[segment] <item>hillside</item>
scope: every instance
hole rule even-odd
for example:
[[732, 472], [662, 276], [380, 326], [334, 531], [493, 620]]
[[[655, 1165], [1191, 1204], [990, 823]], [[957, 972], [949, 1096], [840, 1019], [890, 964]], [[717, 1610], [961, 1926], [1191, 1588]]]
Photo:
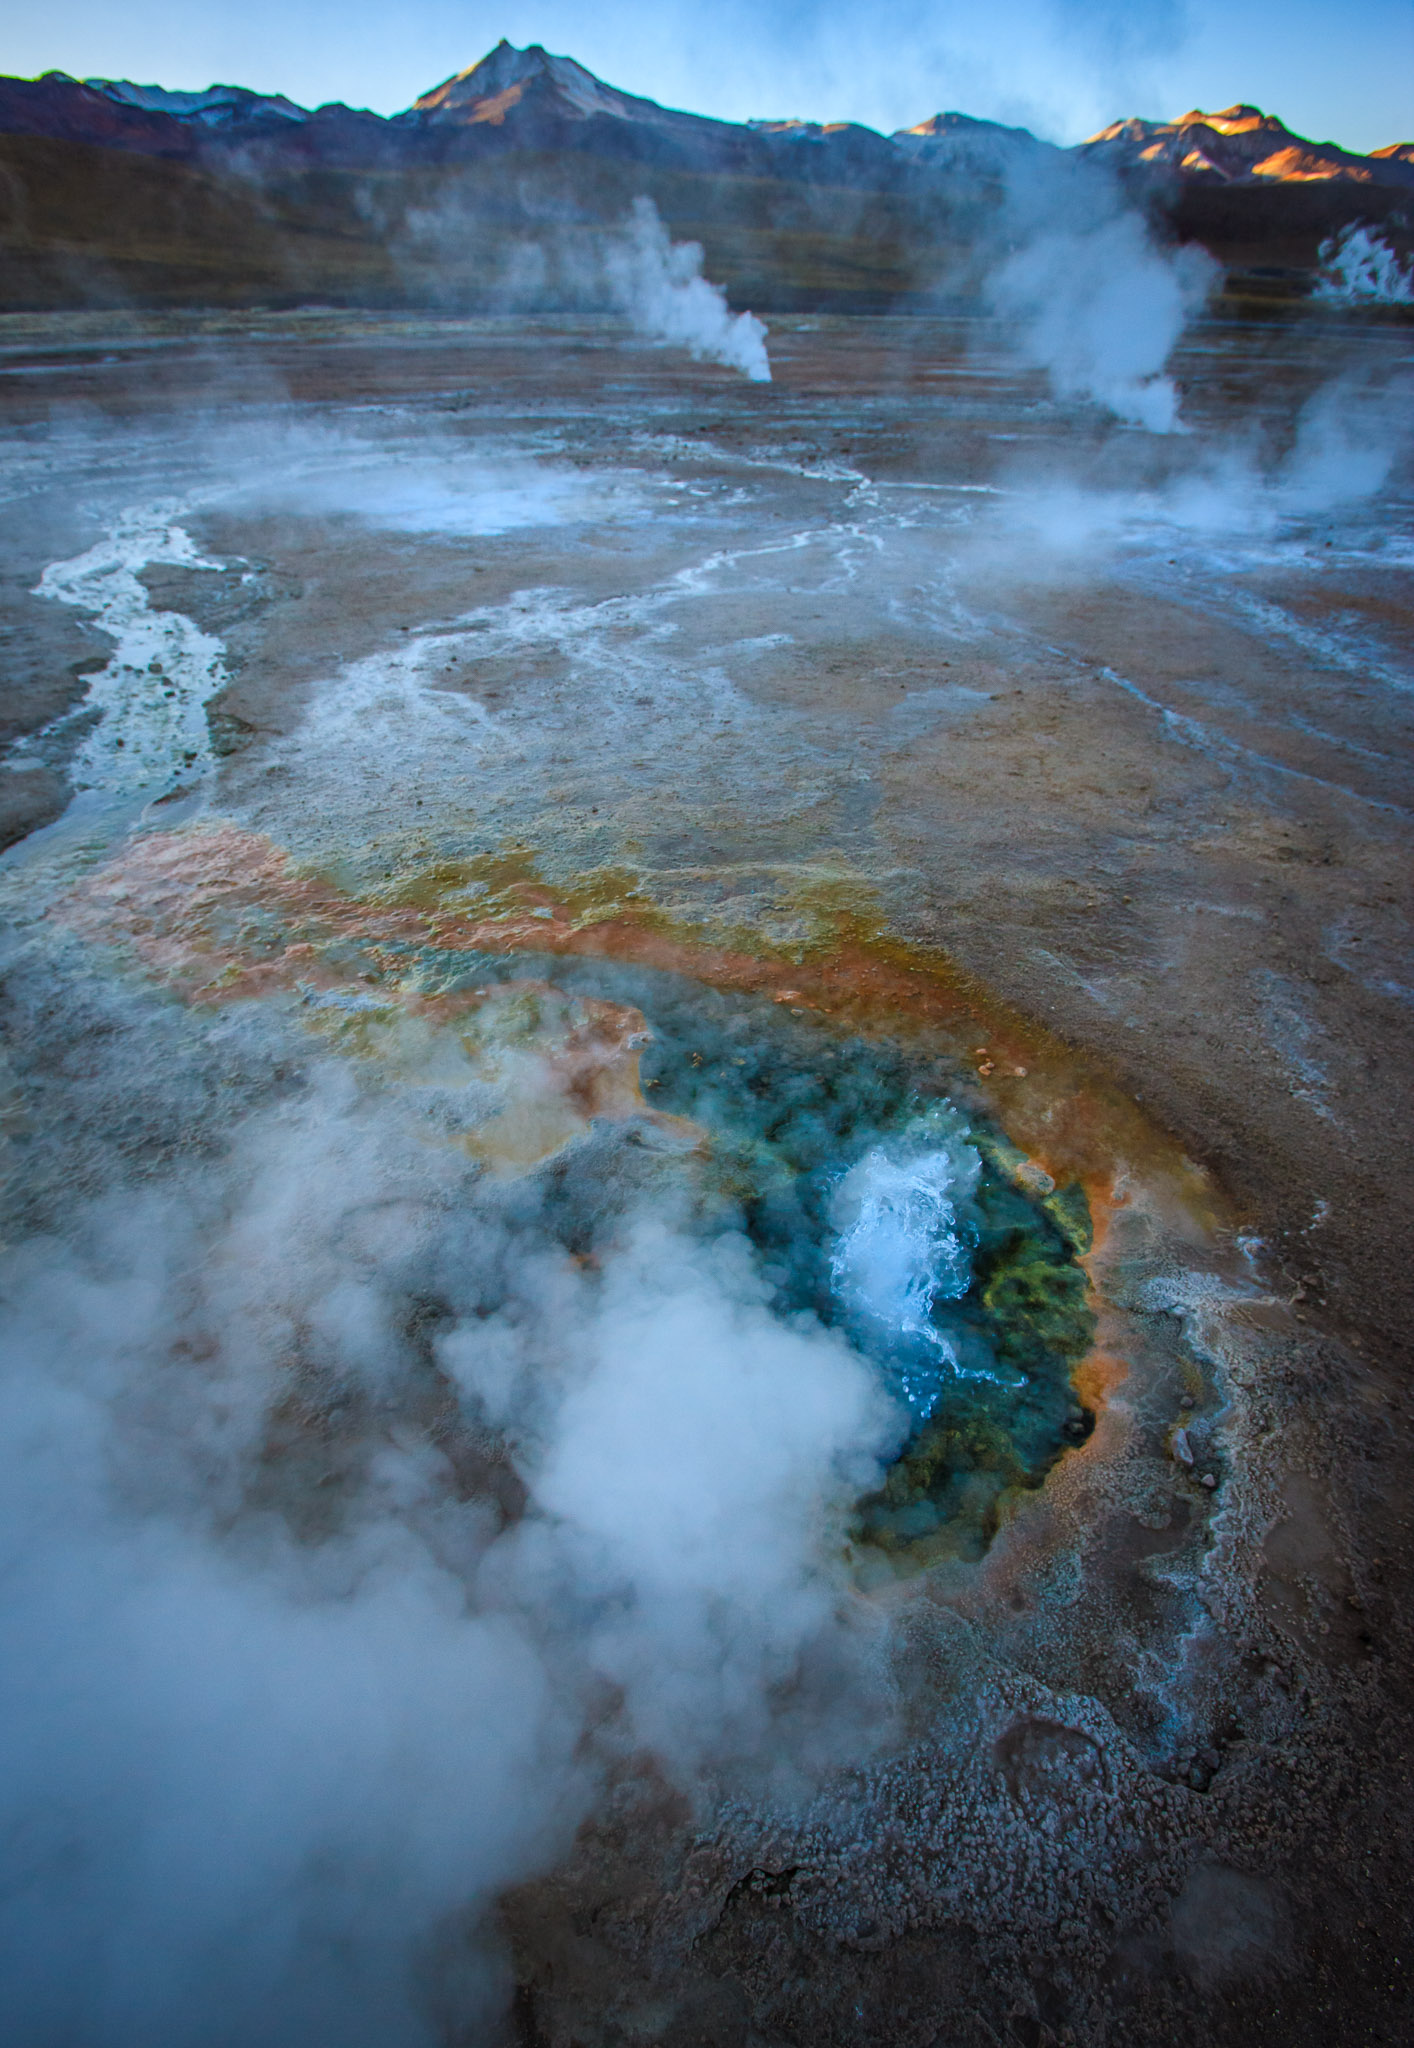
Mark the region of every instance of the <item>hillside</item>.
[[[594, 308], [597, 265], [573, 255], [647, 192], [676, 237], [702, 242], [710, 275], [726, 284], [733, 299], [765, 309], [878, 310], [928, 294], [966, 250], [966, 235], [888, 195], [800, 189], [780, 180], [655, 170], [607, 159], [569, 169], [555, 152], [509, 151], [481, 164], [364, 171], [300, 167], [269, 176], [257, 188], [220, 167], [102, 150], [92, 145], [0, 133], [0, 206], [9, 200], [9, 216], [0, 227], [0, 309], [17, 310], [71, 305], [414, 305], [476, 310]], [[517, 254], [530, 245], [556, 255], [566, 286], [538, 290], [527, 303]]]

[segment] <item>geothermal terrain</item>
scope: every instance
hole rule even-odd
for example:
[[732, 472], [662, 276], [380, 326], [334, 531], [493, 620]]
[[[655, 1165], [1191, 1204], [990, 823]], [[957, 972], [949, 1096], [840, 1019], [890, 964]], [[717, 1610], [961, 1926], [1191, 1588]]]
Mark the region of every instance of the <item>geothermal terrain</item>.
[[[1396, 241], [1366, 236], [1322, 302], [1242, 320], [1214, 265], [1114, 202], [1095, 225], [1027, 208], [1034, 239], [955, 315], [735, 314], [647, 208], [592, 253], [622, 311], [18, 310], [0, 319], [0, 590], [4, 612], [3, 1130], [4, 2002], [15, 2042], [366, 2048], [914, 2048], [1391, 2043], [1409, 2034], [1410, 1436], [1410, 345]], [[1189, 150], [1179, 123], [1112, 143]], [[574, 265], [551, 245], [528, 295]]]
[[1053, 397], [991, 322], [778, 321], [765, 384], [634, 337], [619, 323], [306, 316], [11, 323], [5, 335], [5, 587], [13, 621], [7, 784], [7, 1534], [18, 1658], [6, 1680], [18, 1870], [6, 1972], [21, 2040], [694, 2042], [1389, 2041], [1399, 2034], [1408, 1679], [1408, 513], [1406, 332], [1348, 323], [1194, 328], [1173, 361], [1187, 434], [1155, 435]]

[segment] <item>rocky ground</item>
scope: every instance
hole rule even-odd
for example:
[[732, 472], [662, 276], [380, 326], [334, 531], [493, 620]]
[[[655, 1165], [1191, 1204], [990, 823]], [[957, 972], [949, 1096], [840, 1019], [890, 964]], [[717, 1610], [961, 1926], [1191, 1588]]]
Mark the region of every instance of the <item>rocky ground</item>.
[[[600, 949], [842, 1010], [865, 989], [877, 1029], [933, 1030], [1031, 1155], [1072, 1159], [1109, 1221], [1090, 1266], [1102, 1328], [1087, 1387], [1097, 1431], [1025, 1500], [975, 1573], [938, 1567], [886, 1587], [902, 1726], [891, 1753], [791, 1800], [672, 1782], [641, 1756], [625, 1766], [567, 1863], [506, 1901], [520, 2041], [569, 2044], [1395, 2042], [1408, 2034], [1409, 1489], [1410, 699], [1408, 352], [1404, 330], [1336, 322], [1196, 329], [1174, 363], [1190, 433], [1154, 438], [1051, 400], [981, 322], [780, 321], [765, 388], [630, 341], [606, 323], [463, 323], [318, 316], [3, 327], [6, 825], [12, 893], [33, 861], [92, 862], [128, 831], [233, 829], [316, 866], [353, 905], [449, 900], [476, 861], [518, 862], [506, 915], [537, 914], [547, 951], [584, 949], [575, 903], [602, 904]], [[144, 711], [138, 676], [168, 677], [166, 724]], [[132, 674], [94, 692], [116, 640]]]

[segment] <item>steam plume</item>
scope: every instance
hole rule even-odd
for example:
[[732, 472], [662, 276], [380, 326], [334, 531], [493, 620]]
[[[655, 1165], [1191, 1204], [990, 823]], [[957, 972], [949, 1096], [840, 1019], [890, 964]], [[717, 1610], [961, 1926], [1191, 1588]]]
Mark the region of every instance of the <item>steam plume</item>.
[[[504, 1990], [485, 1919], [496, 1894], [559, 1854], [592, 1791], [596, 1758], [650, 1744], [680, 1780], [772, 1751], [772, 1691], [809, 1651], [864, 1671], [841, 1626], [828, 1537], [895, 1426], [871, 1373], [838, 1337], [772, 1318], [743, 1242], [700, 1243], [628, 1215], [588, 1273], [559, 1248], [537, 1182], [480, 1180], [460, 1149], [437, 1143], [412, 1097], [362, 1096], [346, 1070], [313, 1071], [298, 1102], [232, 1130], [226, 1158], [159, 1191], [101, 1198], [7, 1259], [8, 1329], [0, 1364], [0, 1546], [8, 1653], [0, 1686], [5, 1771], [0, 1800], [10, 1871], [0, 1930], [12, 2038], [28, 2042], [376, 2048], [442, 2039], [440, 2009], [487, 2027]], [[862, 1720], [800, 1709], [788, 1752], [806, 1768]], [[430, 1301], [441, 1302], [435, 1359], [414, 1332]]]
[[620, 234], [606, 245], [605, 266], [613, 297], [639, 331], [652, 338], [687, 348], [695, 358], [716, 361], [741, 371], [751, 382], [770, 382], [765, 324], [749, 312], [732, 315], [723, 291], [702, 275], [703, 251], [699, 243], [673, 243], [651, 199], [637, 198]]
[[1005, 261], [990, 279], [989, 295], [996, 310], [1021, 325], [1024, 357], [1046, 371], [1059, 397], [1092, 399], [1125, 421], [1157, 433], [1174, 432], [1179, 420], [1178, 394], [1164, 367], [1187, 319], [1206, 293], [1214, 267], [1202, 252], [1162, 253], [1154, 248], [1139, 217], [1126, 212], [1095, 227], [1061, 226], [1032, 240]]

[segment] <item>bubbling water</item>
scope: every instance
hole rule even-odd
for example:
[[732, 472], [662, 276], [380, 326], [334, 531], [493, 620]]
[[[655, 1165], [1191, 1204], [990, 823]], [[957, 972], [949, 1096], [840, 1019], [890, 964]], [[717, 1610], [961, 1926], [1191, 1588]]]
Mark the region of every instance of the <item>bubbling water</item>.
[[965, 1218], [983, 1168], [980, 1154], [966, 1141], [957, 1118], [941, 1108], [913, 1121], [896, 1142], [873, 1147], [842, 1176], [833, 1209], [840, 1228], [830, 1263], [831, 1281], [847, 1322], [862, 1331], [890, 1360], [889, 1376], [917, 1423], [926, 1422], [935, 1411], [947, 1381], [966, 1370], [954, 1340], [935, 1318], [937, 1303], [963, 1299], [973, 1285], [972, 1248], [976, 1236]]

